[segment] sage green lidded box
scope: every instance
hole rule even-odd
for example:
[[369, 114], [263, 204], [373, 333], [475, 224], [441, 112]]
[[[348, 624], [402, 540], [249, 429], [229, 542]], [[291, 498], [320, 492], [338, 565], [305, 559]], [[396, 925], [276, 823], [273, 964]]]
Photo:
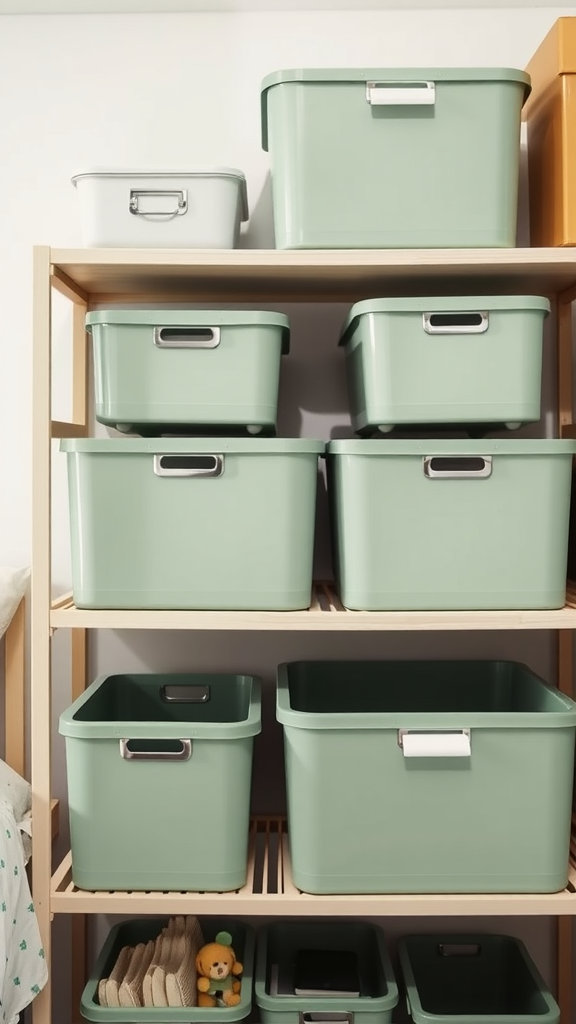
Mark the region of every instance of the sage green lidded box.
[[65, 735], [73, 882], [82, 889], [227, 891], [242, 886], [246, 882], [253, 738], [261, 729], [261, 684], [258, 678], [240, 675], [194, 674], [132, 675], [100, 676], [60, 717], [59, 732]]
[[406, 990], [409, 1011], [414, 1024], [538, 1024], [559, 1024], [560, 1010], [522, 942], [514, 936], [483, 934], [452, 934], [408, 936], [399, 940], [398, 952]]
[[493, 68], [348, 68], [277, 71], [262, 82], [261, 109], [263, 149], [270, 151], [276, 248], [513, 247], [516, 242], [521, 110], [529, 91], [529, 76], [520, 70]]
[[92, 334], [95, 383], [95, 413], [99, 421], [129, 433], [157, 434], [192, 427], [246, 427], [254, 434], [275, 429], [276, 424], [281, 356], [289, 351], [289, 320], [282, 313], [257, 311], [174, 310], [100, 310], [86, 315], [87, 330]]
[[435, 440], [407, 441], [385, 440], [346, 440], [329, 443], [328, 478], [332, 518], [334, 565], [340, 597], [347, 609], [359, 610], [547, 609], [563, 607], [565, 594], [572, 457], [576, 452], [576, 442], [559, 440], [511, 440], [455, 441]]
[[288, 811], [288, 832], [294, 884], [309, 893], [555, 892], [567, 884], [576, 716], [576, 704], [518, 663], [485, 661], [407, 662], [304, 662], [281, 665], [278, 670], [277, 719], [283, 724]]
[[169, 439], [78, 439], [61, 441], [61, 450], [67, 452], [71, 531], [73, 592], [76, 606], [89, 608], [260, 609], [294, 610], [310, 606], [318, 455], [324, 451], [325, 443], [301, 439], [173, 438]]
[[548, 299], [530, 296], [470, 296], [460, 297], [390, 298], [361, 301], [352, 307], [339, 341], [344, 348], [352, 426], [357, 433], [370, 432], [378, 428], [385, 433], [402, 424], [505, 424], [512, 428], [540, 419], [543, 323], [551, 307]]
[[[375, 925], [353, 920], [329, 920], [285, 921], [264, 926], [258, 931], [255, 983], [255, 998], [262, 1024], [295, 1024], [318, 1020], [351, 1024], [388, 1024], [398, 1001], [398, 991], [381, 928]], [[309, 990], [298, 988], [299, 982], [307, 984], [306, 973], [313, 981], [316, 965], [305, 954], [311, 952], [332, 954], [336, 970], [336, 954], [347, 954], [346, 960], [339, 958], [340, 974], [337, 980], [341, 990], [351, 980], [359, 982], [359, 995], [322, 991], [334, 981], [325, 974], [318, 978], [318, 987], [314, 995], [301, 993]], [[348, 969], [348, 960], [351, 966], [351, 973], [348, 978], [341, 972]]]
[[134, 946], [155, 939], [168, 923], [169, 918], [149, 918], [128, 920], [115, 925], [111, 930], [100, 952], [83, 992], [80, 1005], [82, 1016], [88, 1020], [110, 1024], [185, 1024], [206, 1024], [207, 1019], [217, 1022], [232, 1022], [245, 1018], [251, 1012], [255, 946], [255, 934], [251, 926], [235, 918], [198, 917], [205, 942], [213, 941], [219, 931], [228, 931], [231, 936], [236, 957], [244, 966], [241, 978], [240, 1003], [233, 1007], [211, 1007], [207, 1013], [205, 1008], [195, 1007], [102, 1007], [98, 1000], [98, 984], [101, 979], [108, 977], [123, 947]]

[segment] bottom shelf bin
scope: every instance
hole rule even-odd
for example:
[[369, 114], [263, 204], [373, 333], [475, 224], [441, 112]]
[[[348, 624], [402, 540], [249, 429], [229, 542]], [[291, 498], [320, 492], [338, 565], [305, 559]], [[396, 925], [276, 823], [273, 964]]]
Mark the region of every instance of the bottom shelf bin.
[[170, 918], [157, 918], [135, 919], [123, 922], [112, 928], [83, 991], [80, 1006], [82, 1016], [88, 1020], [110, 1024], [143, 1024], [148, 1021], [157, 1024], [194, 1024], [214, 1022], [234, 1022], [246, 1017], [251, 1013], [255, 944], [255, 934], [251, 927], [236, 919], [201, 917], [198, 919], [205, 943], [214, 941], [218, 933], [224, 931], [229, 933], [236, 958], [244, 967], [241, 975], [240, 1002], [234, 1006], [201, 1007], [197, 1006], [105, 1006], [100, 1003], [98, 993], [100, 980], [109, 977], [123, 947], [132, 947], [156, 939], [164, 927], [168, 925]]

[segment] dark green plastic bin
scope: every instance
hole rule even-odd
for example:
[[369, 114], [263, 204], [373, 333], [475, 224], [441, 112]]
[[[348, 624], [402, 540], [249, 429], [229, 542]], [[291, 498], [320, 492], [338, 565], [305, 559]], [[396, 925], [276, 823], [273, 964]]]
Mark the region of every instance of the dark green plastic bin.
[[398, 947], [400, 963], [406, 989], [408, 1009], [415, 1024], [557, 1024], [560, 1018], [559, 1008], [521, 941], [511, 936], [488, 934], [448, 934], [442, 935], [409, 936], [400, 940]]
[[82, 1016], [88, 1020], [108, 1024], [175, 1024], [195, 1024], [199, 1022], [232, 1022], [245, 1018], [251, 1012], [254, 962], [255, 938], [253, 929], [248, 925], [234, 918], [199, 918], [205, 941], [212, 941], [219, 930], [228, 931], [232, 936], [236, 958], [243, 964], [241, 1002], [233, 1007], [160, 1007], [132, 1008], [102, 1007], [98, 1001], [98, 984], [101, 979], [109, 976], [122, 947], [144, 943], [156, 937], [168, 922], [169, 918], [153, 918], [129, 920], [116, 925], [111, 930], [101, 951], [83, 992], [80, 1005]]
[[[255, 998], [262, 1024], [305, 1024], [317, 1020], [322, 1020], [335, 1024], [341, 1021], [351, 1024], [387, 1024], [398, 1002], [398, 990], [386, 948], [383, 932], [379, 927], [351, 919], [338, 921], [330, 918], [324, 920], [288, 921], [270, 924], [258, 932], [255, 984]], [[360, 986], [360, 996], [296, 995], [274, 994], [274, 973], [290, 985], [294, 983], [294, 963], [299, 950], [343, 951], [356, 953]]]

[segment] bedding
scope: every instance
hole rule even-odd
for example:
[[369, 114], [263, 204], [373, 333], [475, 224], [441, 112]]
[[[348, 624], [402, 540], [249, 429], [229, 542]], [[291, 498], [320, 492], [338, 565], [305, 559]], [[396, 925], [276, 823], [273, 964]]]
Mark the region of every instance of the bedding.
[[0, 567], [0, 638], [3, 637], [26, 591], [30, 574], [30, 568], [22, 568]]

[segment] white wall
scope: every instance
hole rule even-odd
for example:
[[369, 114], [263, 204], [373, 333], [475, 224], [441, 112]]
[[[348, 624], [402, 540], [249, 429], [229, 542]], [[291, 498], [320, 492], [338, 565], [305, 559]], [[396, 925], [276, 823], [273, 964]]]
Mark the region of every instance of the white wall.
[[[254, 247], [271, 245], [270, 198], [265, 181], [269, 158], [260, 148], [259, 85], [271, 70], [297, 66], [476, 65], [523, 67], [557, 16], [574, 12], [574, 4], [565, 8], [538, 10], [185, 15], [7, 16], [0, 19], [0, 439], [2, 478], [0, 510], [0, 560], [9, 565], [30, 561], [31, 485], [31, 248], [33, 244], [80, 245], [77, 197], [69, 179], [78, 170], [95, 166], [184, 167], [227, 165], [241, 168], [247, 175], [250, 207], [256, 213], [242, 244]], [[281, 739], [274, 720], [272, 681], [276, 664], [285, 659], [316, 657], [513, 657], [554, 678], [553, 642], [549, 634], [370, 635], [164, 634], [119, 632], [98, 635], [93, 645], [92, 672], [217, 668], [260, 673], [266, 678], [265, 739], [258, 742], [256, 764], [262, 770], [255, 798], [259, 810], [276, 810], [283, 805]], [[280, 415], [281, 431], [328, 437], [332, 428], [347, 425], [342, 359], [335, 342], [346, 307], [289, 308], [293, 321], [293, 351], [285, 363]], [[70, 589], [64, 468], [58, 456], [54, 508], [54, 578], [58, 590]], [[481, 921], [481, 925], [523, 934], [548, 979], [553, 979], [550, 921]], [[68, 374], [63, 313], [59, 304], [54, 376], [58, 416], [65, 417]], [[55, 646], [54, 719], [69, 702], [66, 636], [58, 635]], [[547, 333], [546, 416], [536, 431], [550, 431], [553, 421], [551, 398], [552, 345]], [[61, 740], [55, 739], [55, 794], [65, 799], [65, 776]], [[68, 1020], [64, 987], [57, 984], [57, 1020]], [[318, 565], [327, 562], [325, 527], [320, 527]], [[422, 922], [388, 921], [388, 930], [422, 927]], [[519, 240], [527, 239], [524, 216]]]

